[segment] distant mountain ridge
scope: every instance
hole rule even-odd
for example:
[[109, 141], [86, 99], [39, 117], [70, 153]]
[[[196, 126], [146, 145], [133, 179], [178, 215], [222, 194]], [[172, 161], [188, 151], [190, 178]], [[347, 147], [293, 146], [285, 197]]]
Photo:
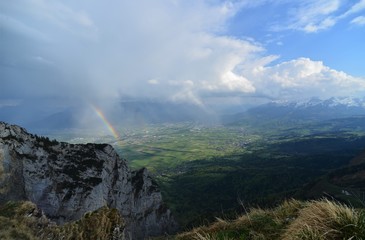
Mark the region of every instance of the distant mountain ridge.
[[361, 99], [362, 98], [344, 97], [333, 97], [328, 99], [322, 100], [318, 98], [312, 98], [308, 100], [300, 101], [282, 101], [284, 100], [273, 101], [272, 103], [277, 105], [278, 106], [290, 106], [298, 108], [305, 108], [317, 106], [326, 107], [330, 107], [334, 108], [337, 107], [360, 108], [364, 108], [365, 110], [365, 98]]
[[225, 123], [235, 123], [244, 122], [248, 123], [250, 122], [259, 123], [277, 121], [320, 121], [343, 118], [353, 117], [358, 116], [365, 117], [365, 98], [357, 98], [345, 97], [341, 98], [337, 97], [324, 100], [314, 98], [304, 101], [275, 101], [249, 109], [245, 112], [229, 116], [224, 119]]

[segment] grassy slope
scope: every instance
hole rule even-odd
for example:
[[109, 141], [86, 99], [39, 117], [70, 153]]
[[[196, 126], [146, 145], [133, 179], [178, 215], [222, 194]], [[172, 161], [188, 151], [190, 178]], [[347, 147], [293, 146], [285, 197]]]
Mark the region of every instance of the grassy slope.
[[188, 232], [183, 233], [175, 237], [176, 240], [190, 240], [194, 239], [201, 240], [218, 240], [243, 239], [247, 240], [251, 239], [272, 240], [278, 239], [291, 240], [301, 239], [316, 240], [334, 240], [351, 239], [355, 240], [365, 239], [365, 213], [363, 209], [359, 210], [348, 207], [344, 205], [326, 200], [306, 202], [293, 200], [287, 201], [275, 208], [267, 210], [257, 209], [251, 209], [247, 214], [243, 215], [232, 221], [227, 221], [219, 219], [214, 223], [210, 225], [196, 228]]
[[[336, 202], [325, 200], [305, 202], [294, 200], [284, 202], [277, 207], [265, 210], [256, 208], [250, 209], [244, 214], [233, 220], [216, 219], [215, 223], [195, 228], [190, 231], [174, 236], [162, 237], [158, 239], [193, 240], [231, 240], [235, 239], [248, 240], [274, 240], [278, 239], [289, 240], [303, 239], [314, 240], [339, 240], [346, 239], [359, 240], [365, 239], [365, 209], [355, 209]], [[116, 210], [110, 209], [105, 207], [91, 213], [87, 213], [83, 218], [78, 221], [59, 226], [50, 223], [39, 211], [34, 204], [27, 202], [10, 202], [0, 207], [0, 239], [12, 239], [32, 240], [41, 239], [73, 239], [77, 240], [96, 239], [104, 240], [111, 239], [123, 239], [121, 234], [114, 229], [123, 229], [123, 221]]]

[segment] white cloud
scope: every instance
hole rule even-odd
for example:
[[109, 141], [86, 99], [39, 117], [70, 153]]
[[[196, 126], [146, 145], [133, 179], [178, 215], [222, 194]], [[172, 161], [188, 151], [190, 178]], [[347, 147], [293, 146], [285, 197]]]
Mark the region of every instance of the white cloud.
[[240, 76], [230, 71], [225, 73], [224, 73], [221, 79], [221, 84], [223, 87], [223, 89], [226, 88], [231, 91], [244, 92], [244, 93], [255, 92], [255, 89], [252, 84], [249, 80], [242, 76]]
[[356, 3], [350, 1], [342, 0], [334, 0], [330, 1], [326, 0], [303, 0], [305, 1], [295, 2], [288, 12], [287, 15], [288, 20], [283, 22], [279, 22], [272, 27], [272, 30], [276, 31], [291, 30], [296, 30], [305, 32], [310, 33], [315, 33], [324, 30], [329, 29], [334, 26], [340, 21], [352, 15], [360, 12], [365, 9], [365, 0], [361, 0]]
[[[34, 44], [20, 52], [16, 50], [23, 43], [21, 38], [15, 39], [20, 43], [10, 44], [13, 58], [24, 58], [31, 55], [38, 62], [54, 63], [51, 71], [32, 71], [32, 77], [38, 80], [29, 79], [25, 70], [19, 71], [22, 76], [8, 83], [17, 86], [22, 85], [26, 89], [36, 81], [41, 83], [44, 92], [53, 88], [53, 81], [59, 81], [64, 89], [59, 89], [55, 94], [68, 94], [80, 96], [84, 99], [93, 98], [102, 99], [121, 95], [157, 98], [174, 98], [197, 101], [200, 91], [206, 91], [209, 87], [215, 91], [253, 91], [247, 79], [238, 75], [239, 68], [248, 62], [257, 58], [257, 54], [264, 49], [254, 42], [232, 38], [224, 35], [226, 20], [237, 12], [242, 4], [236, 1], [197, 1], [193, 0], [173, 1], [156, 0], [122, 1], [113, 0], [108, 2], [91, 1], [83, 5], [73, 1], [56, 1], [34, 0], [29, 1], [19, 0], [23, 3], [22, 7], [12, 2], [8, 5], [0, 3], [7, 15], [11, 15], [21, 31], [41, 33], [48, 37], [47, 44], [34, 38]], [[31, 90], [27, 94], [34, 94]], [[8, 31], [14, 31], [9, 27]]]
[[89, 15], [84, 10], [75, 10], [70, 6], [68, 6], [60, 1], [32, 0], [19, 0], [13, 1], [0, 2], [0, 8], [7, 17], [16, 19], [16, 21], [21, 23], [21, 25], [25, 26], [29, 29], [37, 29], [36, 31], [42, 32], [45, 35], [58, 35], [63, 31], [67, 32], [79, 37], [94, 38], [98, 30]]
[[158, 85], [159, 84], [159, 80], [155, 79], [152, 79], [148, 80], [148, 83], [152, 85]]
[[359, 16], [355, 18], [350, 22], [353, 24], [361, 26], [365, 25], [365, 17], [363, 16]]
[[251, 75], [252, 79], [257, 79], [254, 83], [258, 93], [260, 93], [273, 98], [285, 98], [289, 99], [302, 98], [307, 98], [315, 96], [326, 98], [334, 96], [353, 95], [364, 93], [365, 85], [365, 79], [357, 78], [349, 75], [341, 71], [334, 70], [325, 65], [320, 61], [313, 61], [307, 58], [300, 58], [290, 61], [281, 63], [273, 66], [261, 68], [261, 71], [256, 71]]
[[3, 14], [2, 15], [0, 11], [0, 29], [7, 30], [5, 31], [10, 31], [16, 34], [22, 35], [22, 37], [25, 37], [33, 39], [40, 41], [44, 41], [48, 39], [47, 35], [33, 27], [29, 26], [25, 23], [14, 18], [10, 16]]
[[346, 17], [353, 14], [357, 13], [365, 9], [365, 0], [360, 0], [359, 2], [355, 4], [347, 11], [341, 16], [341, 18]]
[[307, 23], [304, 27], [303, 29], [304, 31], [309, 33], [318, 32], [318, 31], [327, 29], [335, 25], [336, 24], [336, 20], [330, 17], [329, 17], [317, 22], [315, 22]]
[[325, 0], [317, 0], [315, 1], [311, 0], [307, 0], [303, 1], [299, 5], [292, 9], [289, 16], [292, 20], [290, 21], [288, 26], [284, 27], [285, 28], [305, 31], [306, 32], [315, 32], [326, 29], [333, 26], [336, 22], [334, 18], [330, 16], [339, 9], [340, 5], [340, 0], [329, 1]]
[[16, 99], [3, 99], [1, 100], [0, 101], [0, 108], [7, 107], [11, 107], [18, 106], [21, 102], [20, 100]]

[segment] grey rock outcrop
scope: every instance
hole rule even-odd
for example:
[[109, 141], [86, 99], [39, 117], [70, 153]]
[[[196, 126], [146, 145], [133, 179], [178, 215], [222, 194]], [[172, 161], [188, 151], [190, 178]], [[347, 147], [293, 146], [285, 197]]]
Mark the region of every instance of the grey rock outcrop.
[[149, 175], [145, 168], [134, 172], [130, 171], [125, 160], [120, 158], [111, 146], [106, 144], [71, 144], [49, 140], [48, 138], [40, 137], [27, 133], [24, 128], [0, 122], [0, 203], [11, 200], [28, 200], [34, 202], [51, 219], [61, 224], [70, 221], [80, 219], [86, 212], [93, 211], [105, 206], [118, 209], [126, 222], [125, 236], [129, 239], [143, 239], [149, 236], [155, 236], [176, 231], [177, 225], [170, 211], [162, 201], [162, 197], [157, 185]]

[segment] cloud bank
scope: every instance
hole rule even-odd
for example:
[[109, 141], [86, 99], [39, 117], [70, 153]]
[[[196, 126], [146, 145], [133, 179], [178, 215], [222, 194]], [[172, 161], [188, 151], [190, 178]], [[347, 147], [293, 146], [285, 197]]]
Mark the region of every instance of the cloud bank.
[[[225, 31], [230, 19], [239, 11], [246, 8], [251, 8], [269, 1], [260, 1], [250, 5], [250, 1], [156, 0], [121, 1], [113, 0], [106, 2], [91, 0], [86, 3], [74, 1], [17, 0], [0, 3], [0, 25], [2, 33], [0, 51], [1, 97], [11, 101], [46, 97], [61, 99], [68, 104], [74, 101], [94, 102], [125, 98], [143, 98], [176, 101], [187, 101], [202, 105], [213, 98], [232, 98], [256, 95], [272, 98], [300, 98], [316, 96], [331, 96], [360, 94], [358, 90], [365, 89], [364, 80], [330, 68], [323, 63], [306, 58], [301, 58], [277, 64], [279, 57], [267, 53], [264, 46], [254, 40], [232, 37]], [[340, 7], [340, 1], [303, 1], [289, 13], [297, 16], [288, 27], [313, 32], [333, 26], [339, 17], [333, 17]], [[342, 13], [342, 17], [353, 15], [364, 8], [364, 1], [360, 1]], [[362, 19], [358, 18], [354, 23], [360, 24]]]

